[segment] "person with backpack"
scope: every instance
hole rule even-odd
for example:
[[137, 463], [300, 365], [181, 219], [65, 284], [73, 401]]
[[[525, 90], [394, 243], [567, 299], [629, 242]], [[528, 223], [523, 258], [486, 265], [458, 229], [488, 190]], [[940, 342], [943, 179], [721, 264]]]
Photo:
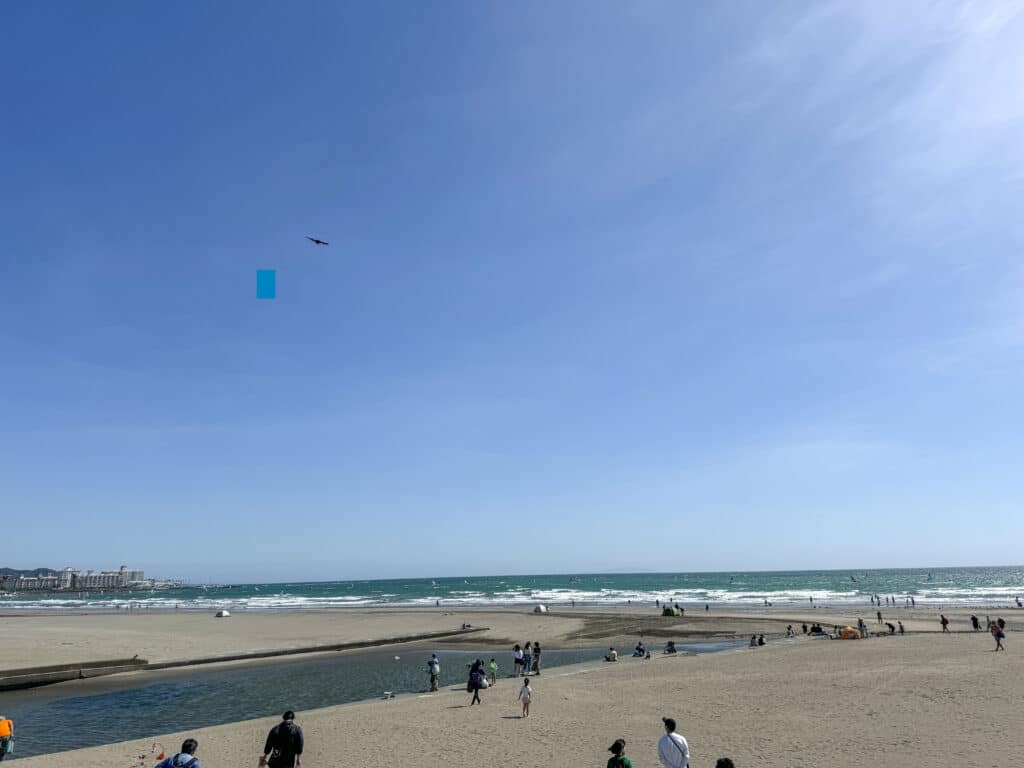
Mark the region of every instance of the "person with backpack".
[[262, 755], [259, 759], [259, 766], [269, 766], [269, 768], [301, 768], [301, 757], [304, 747], [304, 740], [301, 728], [294, 724], [295, 712], [288, 710], [282, 716], [282, 722], [272, 728], [267, 737]]
[[481, 661], [477, 660], [473, 665], [470, 673], [469, 682], [469, 686], [473, 693], [473, 697], [471, 701], [470, 706], [474, 704], [482, 704], [479, 694], [480, 689], [484, 687], [484, 678], [483, 665]]
[[607, 749], [614, 755], [608, 760], [606, 768], [633, 768], [631, 761], [624, 756], [625, 752], [625, 743], [624, 739], [619, 738]]
[[194, 756], [197, 748], [197, 741], [192, 738], [188, 738], [182, 743], [180, 752], [161, 761], [155, 768], [200, 768], [199, 760]]
[[13, 751], [14, 733], [14, 726], [13, 721], [0, 714], [0, 762], [4, 759], [5, 755]]

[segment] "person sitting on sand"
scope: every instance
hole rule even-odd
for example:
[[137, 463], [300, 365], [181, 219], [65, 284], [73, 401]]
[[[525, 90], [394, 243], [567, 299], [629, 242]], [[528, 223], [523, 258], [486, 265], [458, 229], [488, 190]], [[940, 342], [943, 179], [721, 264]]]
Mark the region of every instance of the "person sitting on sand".
[[762, 647], [766, 644], [763, 633], [762, 635], [759, 635], [758, 640], [758, 647]]
[[788, 625], [787, 627], [786, 636], [787, 639], [791, 639], [795, 637], [795, 634], [792, 625]]
[[625, 740], [620, 738], [616, 740], [608, 750], [613, 753], [613, 757], [608, 760], [605, 768], [632, 768], [632, 764], [630, 760], [625, 757]]
[[642, 640], [637, 645], [634, 650], [633, 657], [643, 657], [645, 654], [645, 650]]
[[200, 768], [199, 760], [194, 756], [197, 748], [197, 741], [192, 738], [188, 738], [182, 743], [180, 752], [161, 761], [155, 768]]
[[752, 635], [750, 640], [749, 647], [754, 648], [752, 647], [757, 647], [757, 640], [756, 635]]
[[609, 653], [604, 657], [606, 662], [617, 662], [617, 652], [614, 647], [609, 647]]
[[263, 755], [259, 758], [259, 765], [271, 768], [300, 768], [302, 755], [304, 747], [304, 741], [301, 728], [294, 724], [295, 714], [292, 710], [288, 710], [282, 716], [282, 721], [269, 732], [265, 743]]
[[529, 680], [528, 678], [524, 678], [524, 681], [517, 698], [522, 702], [522, 717], [525, 718], [529, 716], [529, 709], [532, 696], [532, 691]]
[[673, 654], [677, 653], [677, 650], [674, 641], [670, 640], [671, 641], [667, 641], [665, 650], [664, 651], [665, 654]]

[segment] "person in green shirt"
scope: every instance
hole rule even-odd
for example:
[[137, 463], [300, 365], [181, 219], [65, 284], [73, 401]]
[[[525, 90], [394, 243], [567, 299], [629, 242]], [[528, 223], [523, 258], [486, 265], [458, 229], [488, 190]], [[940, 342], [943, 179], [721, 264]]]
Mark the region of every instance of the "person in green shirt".
[[607, 768], [632, 768], [632, 764], [630, 760], [624, 756], [625, 750], [625, 740], [620, 738], [615, 741], [609, 749], [614, 755], [607, 761]]

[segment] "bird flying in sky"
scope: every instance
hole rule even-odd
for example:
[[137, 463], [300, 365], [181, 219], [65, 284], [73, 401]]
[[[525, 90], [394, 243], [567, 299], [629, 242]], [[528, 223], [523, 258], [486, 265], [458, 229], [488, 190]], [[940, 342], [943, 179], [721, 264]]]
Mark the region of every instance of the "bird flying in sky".
[[325, 246], [330, 244], [329, 243], [310, 236], [305, 237], [316, 245], [321, 245]]

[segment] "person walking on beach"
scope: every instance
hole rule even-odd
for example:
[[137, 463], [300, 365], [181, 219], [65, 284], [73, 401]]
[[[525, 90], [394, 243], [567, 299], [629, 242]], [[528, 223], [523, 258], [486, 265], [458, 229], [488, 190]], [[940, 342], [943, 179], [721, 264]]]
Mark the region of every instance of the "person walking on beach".
[[897, 625], [898, 623], [898, 630], [900, 635], [901, 635], [905, 634], [905, 630], [904, 625], [903, 625], [901, 620], [898, 620]]
[[665, 733], [658, 742], [658, 755], [663, 768], [689, 768], [689, 754], [687, 740], [676, 732], [676, 723], [674, 719], [662, 717]]
[[155, 768], [200, 768], [199, 760], [194, 756], [197, 749], [197, 741], [192, 738], [188, 738], [182, 743], [180, 752], [161, 761]]
[[879, 624], [883, 624], [882, 616], [881, 612], [880, 611], [876, 611], [877, 621]]
[[13, 748], [14, 732], [14, 722], [0, 713], [0, 761], [2, 761], [6, 755], [11, 752]]
[[995, 651], [1005, 650], [1002, 641], [1005, 636], [1003, 628], [996, 622], [991, 622], [990, 631], [996, 643]]
[[949, 622], [947, 618], [942, 614], [940, 614], [940, 621], [942, 628], [942, 633], [949, 633], [948, 626]]
[[524, 681], [518, 695], [518, 700], [522, 702], [522, 717], [525, 718], [529, 716], [529, 709], [532, 696], [532, 691], [529, 680], [528, 678], [524, 678]]
[[526, 641], [523, 648], [523, 675], [526, 676], [530, 674], [532, 670], [533, 657], [532, 654], [532, 647], [530, 641]]
[[440, 664], [436, 654], [432, 654], [431, 658], [428, 662], [428, 668], [430, 684], [430, 691], [434, 692], [438, 691], [438, 685], [440, 670]]
[[533, 668], [536, 675], [541, 675], [541, 649], [539, 643], [535, 641], [533, 645]]
[[469, 680], [469, 686], [473, 693], [470, 705], [477, 704], [483, 704], [478, 693], [483, 686], [484, 678], [483, 674], [482, 663], [478, 661], [472, 667]]
[[282, 722], [272, 728], [268, 734], [262, 755], [259, 760], [259, 765], [271, 768], [301, 768], [301, 757], [304, 747], [304, 740], [301, 728], [294, 723], [295, 715], [294, 711], [288, 710], [282, 716]]
[[615, 741], [607, 750], [613, 753], [613, 757], [608, 760], [605, 768], [633, 768], [631, 761], [625, 757], [625, 740], [620, 738]]

